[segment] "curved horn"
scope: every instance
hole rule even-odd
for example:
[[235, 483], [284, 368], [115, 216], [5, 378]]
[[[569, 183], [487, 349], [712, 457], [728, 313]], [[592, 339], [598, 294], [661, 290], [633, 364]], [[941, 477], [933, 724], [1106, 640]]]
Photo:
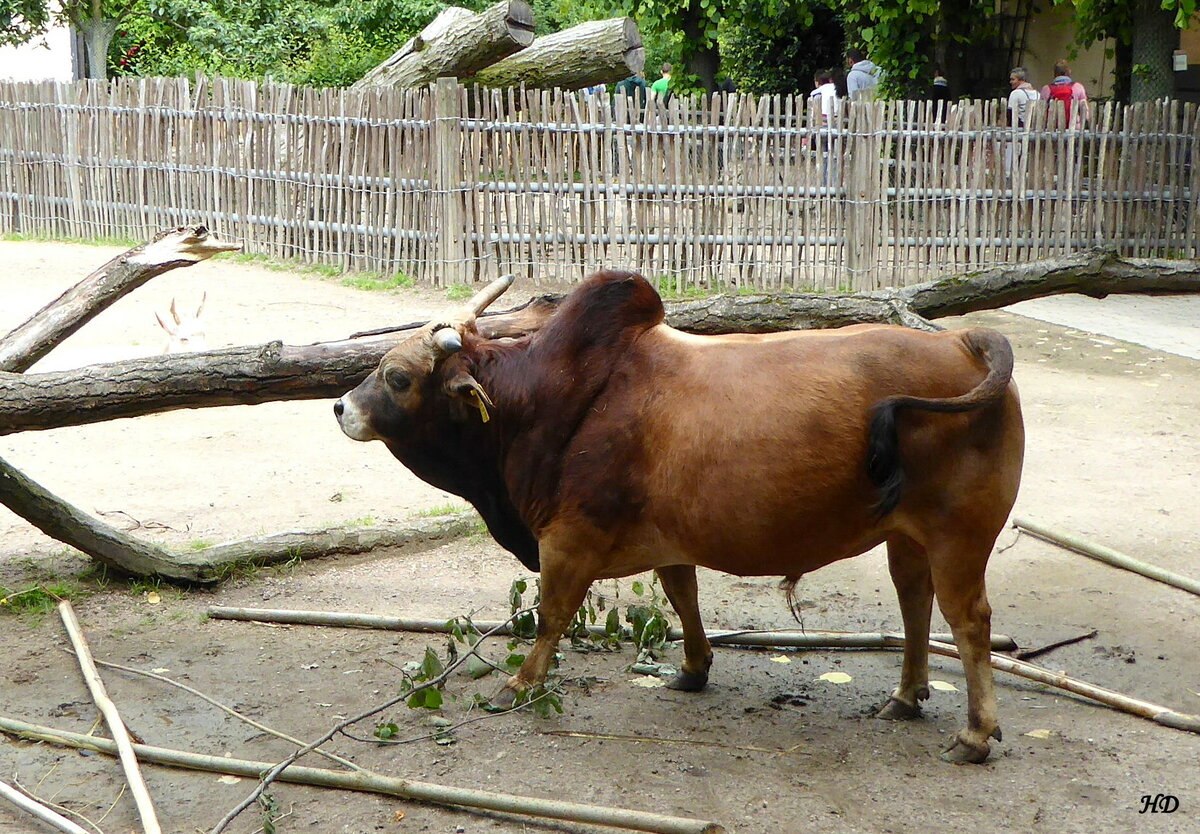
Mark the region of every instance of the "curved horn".
[[481, 313], [511, 286], [515, 279], [515, 275], [509, 274], [500, 277], [492, 282], [486, 287], [475, 295], [463, 308], [463, 319], [472, 320]]
[[463, 346], [460, 335], [454, 327], [443, 327], [435, 331], [434, 338], [435, 343], [442, 352], [447, 355], [453, 354], [459, 352]]

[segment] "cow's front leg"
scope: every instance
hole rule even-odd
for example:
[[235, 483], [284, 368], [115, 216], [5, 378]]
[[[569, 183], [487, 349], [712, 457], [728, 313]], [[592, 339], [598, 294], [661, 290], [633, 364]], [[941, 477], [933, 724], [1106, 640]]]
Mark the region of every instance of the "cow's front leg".
[[560, 639], [583, 602], [592, 581], [592, 573], [581, 570], [583, 559], [571, 564], [542, 550], [541, 599], [538, 610], [537, 636], [534, 645], [519, 670], [492, 699], [493, 705], [505, 707], [511, 706], [519, 694], [544, 682]]
[[684, 652], [685, 658], [680, 671], [668, 685], [672, 689], [684, 691], [700, 691], [706, 686], [713, 655], [710, 643], [706, 635], [698, 609], [698, 592], [695, 566], [688, 565], [674, 565], [656, 568], [665, 594], [680, 618], [684, 637]]

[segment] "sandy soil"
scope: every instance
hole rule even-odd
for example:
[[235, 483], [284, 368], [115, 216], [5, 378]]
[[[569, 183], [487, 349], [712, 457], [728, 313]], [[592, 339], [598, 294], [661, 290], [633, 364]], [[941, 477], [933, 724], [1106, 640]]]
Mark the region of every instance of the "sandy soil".
[[[1000, 674], [999, 699], [1005, 737], [983, 767], [953, 767], [937, 760], [939, 746], [964, 721], [965, 687], [958, 662], [933, 659], [933, 675], [960, 690], [934, 693], [922, 721], [896, 724], [874, 720], [870, 710], [898, 680], [899, 656], [880, 652], [718, 651], [710, 688], [698, 696], [631, 685], [631, 653], [576, 655], [564, 646], [561, 676], [591, 683], [568, 685], [562, 716], [508, 715], [463, 726], [448, 747], [424, 739], [393, 748], [342, 738], [330, 748], [387, 774], [441, 783], [714, 819], [741, 834], [963, 830], [1041, 832], [1180, 832], [1200, 830], [1200, 738]], [[474, 537], [421, 553], [389, 552], [260, 572], [203, 592], [161, 588], [155, 605], [144, 587], [112, 582], [75, 603], [97, 657], [172, 676], [277, 728], [306, 739], [394, 694], [402, 665], [442, 639], [427, 636], [221, 622], [204, 615], [209, 604], [358, 611], [444, 618], [474, 610], [481, 618], [506, 615], [507, 588], [521, 567], [488, 539]], [[326, 401], [190, 411], [0, 438], [0, 454], [55, 492], [87, 509], [143, 525], [135, 533], [178, 545], [374, 518], [399, 520], [454, 500], [416, 481], [377, 444], [353, 444], [338, 432]], [[1004, 330], [1014, 342], [1028, 428], [1027, 470], [1017, 511], [1186, 575], [1200, 576], [1200, 511], [1196, 504], [1200, 363], [1001, 312], [970, 316]], [[1046, 666], [1183, 712], [1200, 713], [1200, 599], [1011, 532], [1003, 535], [988, 576], [996, 630], [1032, 647], [1097, 629], [1098, 636], [1041, 658]], [[61, 366], [158, 352], [161, 340], [152, 314], [175, 297], [191, 305], [207, 289], [210, 343], [307, 342], [432, 314], [450, 303], [438, 292], [365, 293], [324, 280], [220, 261], [166, 274], [113, 306], [46, 360]], [[56, 618], [2, 617], [0, 714], [86, 733], [97, 718]], [[459, 811], [379, 797], [278, 784], [281, 832], [582, 832], [602, 829]], [[285, 755], [288, 747], [185, 693], [145, 679], [108, 670], [107, 686], [132, 728], [148, 743], [267, 761]], [[114, 760], [7, 740], [0, 747], [0, 773], [97, 820], [108, 834], [136, 830], [137, 821]], [[882, 554], [875, 552], [807, 576], [801, 591], [809, 629], [898, 630], [901, 623]], [[93, 247], [0, 242], [0, 331], [18, 322], [116, 251]], [[167, 831], [206, 831], [253, 787], [249, 781], [147, 766], [146, 777]], [[786, 628], [793, 625], [773, 581], [702, 575], [702, 609], [711, 628]], [[81, 572], [87, 561], [0, 510], [0, 584], [11, 588]], [[468, 718], [473, 694], [500, 684], [461, 677], [447, 684], [446, 719]], [[428, 733], [427, 716], [401, 708], [383, 713], [410, 737]], [[1143, 794], [1177, 796], [1174, 814], [1139, 814]], [[0, 805], [0, 832], [40, 830], [15, 810]], [[253, 832], [260, 822], [247, 812], [229, 830]], [[853, 677], [841, 686], [817, 679], [835, 669]]]

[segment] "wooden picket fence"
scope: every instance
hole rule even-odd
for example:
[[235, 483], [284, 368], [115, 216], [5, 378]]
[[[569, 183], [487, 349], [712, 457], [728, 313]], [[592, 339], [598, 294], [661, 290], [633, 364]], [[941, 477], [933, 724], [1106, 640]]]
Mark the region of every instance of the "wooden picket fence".
[[68, 84], [0, 82], [0, 232], [75, 238], [144, 238], [167, 226], [202, 223], [240, 241], [252, 252], [385, 274], [403, 273], [433, 284], [464, 283], [513, 272], [539, 283], [573, 282], [600, 268], [634, 269], [674, 292], [737, 288], [866, 289], [915, 283], [935, 276], [1103, 246], [1130, 256], [1200, 257], [1200, 122], [1196, 106], [1167, 102], [1129, 107], [1095, 106], [1082, 129], [1064, 129], [1061, 110], [1035, 105], [1028, 128], [1009, 129], [1003, 101], [956, 102], [941, 112], [930, 102], [895, 101], [845, 104], [834, 124], [825, 126], [804, 97], [717, 96], [659, 102], [559, 91], [465, 89], [450, 79], [418, 90], [341, 91], [219, 79], [138, 79]]

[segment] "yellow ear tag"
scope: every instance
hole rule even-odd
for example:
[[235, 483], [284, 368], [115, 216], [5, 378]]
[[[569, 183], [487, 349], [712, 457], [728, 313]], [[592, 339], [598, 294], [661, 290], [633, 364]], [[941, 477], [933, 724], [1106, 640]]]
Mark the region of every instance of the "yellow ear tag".
[[491, 419], [484, 400], [479, 391], [475, 389], [471, 389], [471, 395], [475, 406], [479, 411], [481, 416], [482, 422], [486, 423]]

